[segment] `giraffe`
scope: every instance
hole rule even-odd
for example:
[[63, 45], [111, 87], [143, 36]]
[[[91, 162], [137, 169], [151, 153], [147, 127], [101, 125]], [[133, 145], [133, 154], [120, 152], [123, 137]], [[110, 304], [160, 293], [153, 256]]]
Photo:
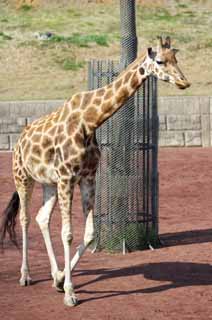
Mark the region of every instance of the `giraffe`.
[[[176, 49], [171, 48], [171, 41], [169, 37], [164, 40], [159, 36], [157, 49], [148, 48], [132, 63], [110, 84], [96, 90], [77, 93], [61, 107], [54, 112], [38, 119], [24, 129], [14, 149], [13, 156], [13, 172], [16, 189], [7, 208], [4, 213], [4, 218], [1, 225], [0, 238], [2, 242], [7, 232], [9, 233], [11, 240], [15, 241], [15, 222], [20, 202], [20, 222], [22, 229], [22, 260], [20, 286], [31, 285], [31, 280], [29, 271], [28, 252], [28, 229], [30, 221], [28, 210], [35, 180], [43, 186], [43, 205], [36, 216], [36, 220], [42, 232], [49, 258], [54, 288], [65, 291], [64, 298], [65, 305], [72, 306], [77, 305], [77, 298], [74, 291], [71, 275], [80, 258], [88, 247], [95, 246], [94, 231], [94, 219], [95, 175], [100, 155], [95, 136], [95, 131], [100, 125], [114, 114], [147, 78], [151, 74], [162, 80], [176, 85], [181, 89], [189, 88], [190, 84], [183, 74], [178, 66], [176, 58]], [[73, 238], [71, 211], [72, 200], [74, 188], [78, 183], [81, 193], [83, 210], [86, 220], [83, 240], [72, 259], [70, 255], [70, 249]], [[63, 271], [59, 270], [52, 243], [49, 227], [53, 209], [58, 199], [61, 214], [62, 224], [61, 236], [64, 248], [64, 256], [65, 266]]]

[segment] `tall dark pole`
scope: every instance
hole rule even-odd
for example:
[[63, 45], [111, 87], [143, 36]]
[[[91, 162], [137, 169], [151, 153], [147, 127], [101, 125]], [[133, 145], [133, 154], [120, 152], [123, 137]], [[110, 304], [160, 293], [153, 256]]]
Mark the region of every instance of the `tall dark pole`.
[[125, 68], [128, 64], [129, 64], [136, 58], [137, 54], [137, 46], [136, 25], [135, 4], [135, 0], [120, 0], [120, 11], [121, 33], [121, 62]]
[[[137, 58], [137, 46], [136, 23], [136, 17], [135, 0], [120, 0], [120, 20], [121, 42], [121, 68], [124, 69]], [[118, 141], [123, 143], [126, 146], [132, 146], [131, 135], [133, 131], [129, 129], [134, 126], [134, 114], [135, 110], [134, 101], [134, 96], [127, 101], [125, 107], [121, 111], [120, 127], [120, 131], [118, 133], [119, 137]], [[125, 175], [129, 171], [130, 161], [130, 156], [131, 148], [126, 148], [124, 165], [122, 164], [125, 169]]]
[[[126, 234], [126, 225], [128, 224], [129, 214], [128, 187], [128, 178], [130, 175], [130, 162], [133, 151], [132, 135], [134, 123], [134, 114], [135, 110], [134, 101], [134, 97], [131, 97], [127, 102], [124, 107], [119, 110], [118, 118], [114, 117], [112, 121], [116, 124], [112, 139], [111, 158], [111, 174], [113, 178], [111, 182], [112, 190], [116, 190], [115, 194], [113, 195], [114, 201], [112, 201], [112, 220], [117, 221], [119, 218], [119, 230], [116, 232], [122, 234], [123, 248], [123, 252], [125, 252], [125, 247], [127, 235]], [[136, 19], [135, 16], [135, 0], [120, 0], [120, 7], [121, 51], [120, 67], [123, 71], [130, 63], [134, 61], [137, 55]]]

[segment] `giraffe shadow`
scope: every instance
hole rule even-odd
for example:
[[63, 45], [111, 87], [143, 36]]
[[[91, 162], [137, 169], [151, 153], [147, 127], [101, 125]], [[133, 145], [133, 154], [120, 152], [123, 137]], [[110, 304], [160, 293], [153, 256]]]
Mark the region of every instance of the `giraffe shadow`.
[[167, 247], [176, 246], [182, 245], [199, 244], [208, 242], [212, 242], [212, 229], [204, 229], [200, 230], [196, 230], [186, 231], [174, 233], [168, 233], [160, 235], [160, 239], [163, 246]]
[[42, 278], [34, 280], [33, 279], [31, 285], [35, 285], [41, 283], [52, 281], [53, 281], [51, 277], [51, 276], [43, 278]]
[[[85, 293], [90, 295], [90, 297], [80, 301], [82, 303], [94, 300], [99, 300], [119, 296], [125, 296], [133, 294], [144, 294], [159, 293], [171, 289], [193, 286], [205, 286], [212, 285], [212, 266], [208, 264], [195, 263], [191, 262], [164, 262], [160, 263], [150, 263], [116, 269], [109, 269], [83, 270], [78, 270], [77, 276], [93, 276], [93, 279], [76, 287], [78, 293]], [[89, 289], [89, 286], [95, 283], [104, 281], [108, 279], [117, 279], [117, 281], [124, 281], [124, 279], [122, 278], [138, 276], [141, 275], [146, 279], [160, 282], [159, 284], [152, 287], [143, 288], [141, 282], [141, 288], [137, 289], [131, 288], [125, 291], [121, 290], [93, 290]], [[128, 279], [129, 285], [130, 288], [130, 279]], [[162, 285], [161, 282], [167, 282]]]
[[[212, 266], [208, 264], [204, 264], [191, 262], [163, 262], [159, 263], [152, 263], [116, 269], [110, 269], [82, 270], [77, 270], [74, 276], [94, 276], [91, 280], [82, 284], [77, 287], [78, 293], [86, 293], [92, 296], [80, 302], [87, 302], [93, 300], [98, 300], [118, 296], [123, 296], [133, 294], [152, 293], [161, 292], [175, 288], [192, 286], [207, 285], [212, 285]], [[108, 279], [122, 279], [128, 277], [138, 276], [141, 275], [146, 279], [161, 282], [159, 284], [150, 288], [130, 289], [126, 291], [114, 290], [102, 290], [97, 291], [88, 289], [90, 285], [97, 282], [101, 282]], [[167, 247], [212, 242], [212, 229], [206, 229], [204, 230], [196, 230], [173, 233], [169, 233], [161, 235], [163, 246]], [[162, 282], [167, 282], [164, 284], [160, 284]]]

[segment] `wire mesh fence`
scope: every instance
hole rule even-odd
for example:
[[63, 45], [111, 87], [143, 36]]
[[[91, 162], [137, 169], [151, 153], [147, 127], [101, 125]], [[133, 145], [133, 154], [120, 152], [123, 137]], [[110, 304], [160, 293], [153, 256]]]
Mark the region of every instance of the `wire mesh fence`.
[[[108, 120], [96, 131], [96, 135], [101, 154], [101, 158], [96, 177], [95, 221], [95, 225], [97, 242], [97, 250], [105, 249], [109, 251], [132, 251], [144, 248], [150, 245], [155, 245], [157, 241], [158, 231], [158, 171], [157, 167], [158, 133], [157, 94], [157, 83], [155, 77], [149, 77], [142, 87], [129, 99], [127, 103]], [[121, 65], [112, 61], [91, 61], [89, 65], [89, 89], [94, 89], [99, 88], [111, 82], [117, 77], [121, 70]]]

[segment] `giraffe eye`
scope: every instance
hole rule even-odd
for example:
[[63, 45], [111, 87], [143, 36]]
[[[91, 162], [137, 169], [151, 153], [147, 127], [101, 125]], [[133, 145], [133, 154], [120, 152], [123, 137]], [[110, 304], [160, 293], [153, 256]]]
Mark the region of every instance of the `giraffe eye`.
[[160, 65], [164, 64], [164, 61], [159, 60], [155, 61], [158, 62], [156, 63]]

